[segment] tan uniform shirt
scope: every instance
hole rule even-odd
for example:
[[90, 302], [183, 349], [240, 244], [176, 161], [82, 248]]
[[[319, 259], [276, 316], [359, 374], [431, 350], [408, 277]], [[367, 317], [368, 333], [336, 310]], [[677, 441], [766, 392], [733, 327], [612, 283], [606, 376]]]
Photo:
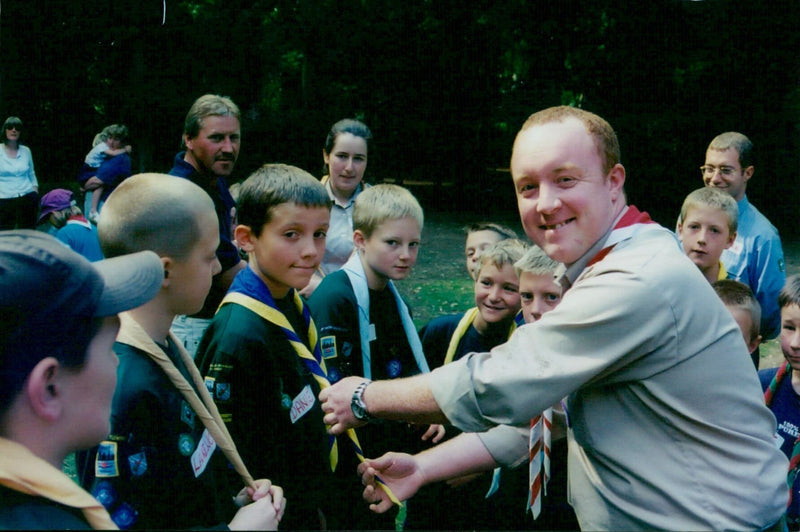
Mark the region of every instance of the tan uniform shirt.
[[[616, 246], [604, 259], [589, 268], [584, 266], [602, 246], [602, 240], [565, 274], [573, 283], [558, 307], [536, 322], [519, 328], [508, 342], [487, 354], [473, 354], [432, 372], [433, 396], [450, 421], [464, 431], [484, 431], [497, 424], [523, 425], [537, 413], [568, 395], [570, 498], [583, 529], [600, 530], [641, 529], [757, 529], [780, 519], [788, 497], [786, 482], [787, 461], [772, 442], [776, 421], [764, 404], [759, 382], [736, 323], [694, 264], [685, 257], [671, 232], [652, 226]], [[481, 436], [494, 458], [505, 464], [517, 462], [526, 454], [527, 440], [516, 430], [501, 427]]]

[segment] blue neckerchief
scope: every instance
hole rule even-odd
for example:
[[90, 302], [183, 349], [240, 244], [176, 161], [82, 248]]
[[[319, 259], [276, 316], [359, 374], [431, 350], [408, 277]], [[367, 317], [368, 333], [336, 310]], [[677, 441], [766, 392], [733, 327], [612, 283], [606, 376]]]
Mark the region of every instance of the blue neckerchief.
[[[248, 266], [236, 275], [228, 291], [241, 293], [255, 299], [268, 306], [281, 312], [276, 303], [269, 289], [261, 278]], [[308, 343], [317, 335], [310, 332], [312, 328], [316, 329], [307, 305], [298, 296], [294, 289], [290, 289], [289, 296], [293, 297], [298, 309], [302, 315], [303, 321], [308, 331]], [[320, 346], [318, 340], [310, 349], [317, 363], [316, 368], [311, 360], [300, 358], [308, 370], [320, 375], [327, 379]], [[288, 340], [292, 342], [304, 343], [293, 329], [281, 327]]]

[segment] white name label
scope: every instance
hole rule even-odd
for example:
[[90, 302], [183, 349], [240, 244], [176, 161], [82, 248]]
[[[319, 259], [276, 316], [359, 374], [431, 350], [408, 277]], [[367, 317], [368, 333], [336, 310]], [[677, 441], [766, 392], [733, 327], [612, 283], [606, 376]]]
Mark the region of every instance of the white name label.
[[195, 477], [199, 477], [204, 472], [217, 445], [215, 441], [207, 429], [205, 429], [195, 451], [191, 457], [191, 463]]
[[290, 419], [293, 424], [308, 412], [309, 412], [315, 403], [316, 399], [311, 389], [310, 385], [306, 385], [300, 393], [293, 399], [290, 414]]

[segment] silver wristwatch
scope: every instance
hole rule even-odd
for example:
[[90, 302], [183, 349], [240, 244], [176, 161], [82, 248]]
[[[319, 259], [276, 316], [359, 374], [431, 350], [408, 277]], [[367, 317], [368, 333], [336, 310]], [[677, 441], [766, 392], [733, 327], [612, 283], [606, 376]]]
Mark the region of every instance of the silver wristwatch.
[[376, 419], [371, 416], [367, 410], [367, 407], [363, 399], [363, 395], [367, 386], [373, 381], [365, 380], [355, 389], [351, 401], [351, 409], [356, 419], [363, 421], [373, 421]]

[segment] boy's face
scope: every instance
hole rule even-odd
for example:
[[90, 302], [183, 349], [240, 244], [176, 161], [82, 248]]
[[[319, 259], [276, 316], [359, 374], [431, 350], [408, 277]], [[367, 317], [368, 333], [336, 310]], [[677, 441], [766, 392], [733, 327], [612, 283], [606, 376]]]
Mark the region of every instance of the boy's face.
[[731, 306], [725, 305], [733, 317], [740, 329], [749, 353], [753, 353], [759, 345], [761, 338], [760, 334], [754, 338], [751, 336], [753, 322], [751, 313], [737, 306]]
[[781, 324], [780, 341], [782, 350], [784, 357], [793, 368], [800, 369], [800, 306], [792, 304], [781, 308]]
[[371, 236], [367, 237], [359, 230], [354, 231], [354, 244], [362, 253], [362, 259], [369, 287], [375, 290], [383, 289], [389, 280], [398, 280], [405, 279], [410, 273], [417, 260], [421, 235], [421, 228], [416, 220], [407, 217], [385, 221], [377, 226]]
[[221, 271], [221, 266], [216, 255], [216, 251], [219, 244], [219, 235], [218, 222], [214, 212], [209, 210], [200, 213], [197, 220], [200, 237], [198, 241], [192, 248], [188, 256], [180, 259], [173, 258], [165, 266], [168, 275], [165, 279], [169, 297], [171, 310], [176, 314], [194, 314], [202, 308], [212, 284], [212, 277]]
[[594, 138], [579, 119], [570, 117], [561, 122], [551, 122], [530, 127], [519, 133], [515, 141], [511, 161], [511, 169], [522, 223], [527, 235], [554, 260], [571, 265], [587, 252], [612, 226], [624, 203], [622, 192], [625, 179], [625, 169], [617, 163], [608, 173]]
[[475, 268], [477, 267], [481, 255], [484, 250], [500, 241], [502, 238], [498, 233], [492, 230], [481, 230], [468, 233], [465, 246], [466, 264], [467, 269], [471, 277], [475, 280], [476, 276]]
[[74, 448], [87, 448], [96, 444], [108, 436], [110, 429], [111, 404], [117, 380], [118, 357], [112, 349], [120, 325], [117, 316], [104, 318], [102, 325], [89, 344], [85, 364], [79, 369], [61, 368], [65, 371], [64, 384], [62, 388], [64, 405], [69, 405], [68, 420], [65, 426], [69, 426], [74, 432], [72, 436]]
[[293, 203], [283, 203], [271, 208], [270, 221], [263, 226], [260, 235], [257, 239], [248, 226], [239, 225], [236, 229], [236, 239], [249, 255], [249, 265], [265, 283], [275, 298], [284, 298], [292, 288], [299, 290], [305, 287], [318, 267], [324, 254], [326, 235], [329, 226], [330, 210], [324, 207], [307, 207]]
[[718, 264], [722, 251], [728, 248], [733, 244], [736, 234], [729, 231], [728, 219], [725, 213], [720, 209], [704, 205], [697, 205], [688, 209], [686, 217], [679, 226], [679, 236], [686, 254], [701, 270], [705, 270]]
[[[710, 175], [704, 173], [703, 178], [705, 186], [718, 188], [731, 195], [736, 201], [740, 201], [745, 195], [747, 182], [752, 176], [754, 169], [752, 165], [742, 170], [739, 158], [739, 152], [734, 148], [729, 148], [724, 150], [711, 149], [707, 150], [704, 166], [709, 167], [714, 167], [716, 170]], [[730, 173], [730, 175], [724, 175], [723, 170]]]
[[495, 323], [512, 319], [520, 309], [520, 299], [518, 278], [512, 265], [506, 264], [499, 268], [493, 264], [486, 264], [480, 270], [475, 286], [475, 302], [483, 321], [487, 323]]
[[188, 152], [200, 171], [217, 176], [227, 177], [232, 173], [238, 156], [240, 144], [240, 127], [239, 120], [233, 116], [224, 116], [213, 115], [203, 118], [203, 126], [194, 138], [185, 137], [184, 141]]
[[555, 308], [561, 300], [562, 287], [554, 280], [553, 275], [541, 275], [528, 272], [521, 272], [519, 280], [519, 287], [521, 306], [525, 323], [532, 323], [541, 318], [543, 314]]

